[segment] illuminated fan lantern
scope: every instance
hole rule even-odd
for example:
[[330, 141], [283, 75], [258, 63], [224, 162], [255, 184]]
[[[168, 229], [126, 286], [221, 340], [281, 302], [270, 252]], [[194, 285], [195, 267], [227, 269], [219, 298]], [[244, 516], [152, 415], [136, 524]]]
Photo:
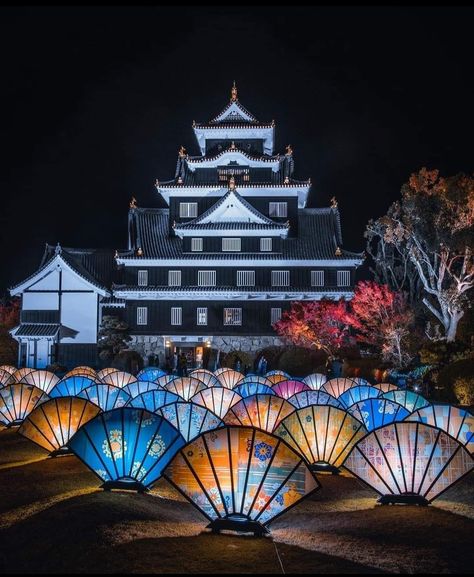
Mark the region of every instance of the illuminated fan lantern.
[[371, 385], [366, 379], [359, 377], [352, 377], [351, 380], [353, 380], [356, 384], [358, 386], [371, 386]]
[[345, 411], [329, 405], [312, 405], [295, 411], [286, 418], [275, 431], [275, 434], [281, 437], [286, 441], [305, 458], [313, 471], [330, 472], [334, 474], [338, 474], [343, 461], [357, 442], [366, 432], [363, 424]]
[[85, 366], [78, 366], [73, 369], [65, 374], [63, 378], [64, 379], [73, 376], [87, 376], [94, 380], [97, 380], [97, 372], [93, 369], [91, 367]]
[[50, 390], [49, 395], [50, 397], [75, 396], [85, 389], [96, 383], [96, 381], [89, 376], [81, 375], [76, 375], [72, 376], [66, 377], [61, 380]]
[[240, 386], [240, 385], [249, 383], [250, 384], [261, 384], [266, 385], [270, 387], [272, 387], [274, 383], [267, 378], [262, 376], [254, 375], [247, 375], [242, 379], [238, 382], [236, 386]]
[[345, 406], [337, 399], [325, 392], [320, 390], [306, 390], [295, 394], [288, 399], [289, 404], [290, 403], [298, 409], [312, 405], [331, 405], [345, 410]]
[[376, 389], [370, 385], [357, 385], [359, 386], [352, 387], [339, 396], [337, 399], [347, 407], [366, 399], [379, 397], [382, 394], [380, 390]]
[[35, 369], [31, 368], [24, 367], [16, 370], [15, 371], [11, 376], [12, 376], [12, 382], [17, 383], [21, 382], [25, 376], [29, 374], [30, 373], [35, 371]]
[[6, 371], [7, 370], [0, 369], [0, 387], [2, 387], [12, 383], [16, 381], [15, 380], [10, 372]]
[[11, 376], [17, 369], [17, 368], [11, 365], [1, 365], [0, 368], [0, 372], [3, 371], [9, 373]]
[[180, 377], [171, 381], [167, 384], [165, 388], [170, 392], [174, 393], [180, 396], [187, 401], [194, 395], [198, 392], [207, 388], [205, 384], [201, 381], [192, 377]]
[[244, 378], [243, 374], [237, 371], [227, 368], [223, 370], [222, 369], [218, 369], [215, 374], [222, 386], [227, 388], [232, 389]]
[[383, 504], [400, 503], [427, 505], [442, 493], [474, 468], [474, 460], [467, 450], [455, 439], [440, 429], [422, 423], [405, 421], [395, 423], [376, 429], [359, 441], [344, 463], [344, 467], [381, 495], [379, 502]]
[[276, 395], [276, 392], [269, 386], [256, 383], [248, 383], [237, 386], [232, 390], [244, 398], [258, 394], [263, 394]]
[[33, 385], [40, 389], [49, 394], [52, 388], [58, 383], [60, 379], [53, 373], [49, 371], [43, 370], [36, 370], [26, 375], [21, 382]]
[[94, 384], [80, 391], [77, 395], [77, 397], [84, 398], [90, 401], [99, 407], [103, 411], [109, 411], [113, 409], [122, 407], [128, 404], [131, 398], [129, 394], [124, 390], [114, 386], [103, 383], [94, 383]]
[[125, 489], [143, 492], [159, 479], [164, 468], [185, 443], [183, 436], [166, 419], [145, 410], [128, 407], [124, 407], [100, 414], [80, 428], [69, 442], [70, 449], [104, 482], [101, 486], [104, 490]]
[[384, 426], [396, 421], [402, 421], [411, 414], [406, 408], [396, 402], [381, 398], [373, 398], [360, 401], [350, 406], [347, 411], [364, 424], [365, 428], [369, 431], [379, 427]]
[[282, 398], [275, 395], [255, 395], [243, 399], [231, 407], [224, 419], [225, 424], [231, 425], [256, 427], [272, 433], [282, 420], [295, 410], [295, 407]]
[[383, 393], [385, 393], [391, 391], [397, 390], [400, 388], [396, 385], [391, 383], [378, 383], [374, 385], [373, 386], [373, 387], [378, 389]]
[[18, 432], [38, 445], [50, 452], [50, 456], [54, 456], [71, 453], [67, 445], [70, 439], [80, 427], [100, 413], [100, 408], [87, 400], [75, 397], [61, 397], [48, 400], [35, 408], [24, 421]]
[[104, 377], [115, 372], [119, 372], [119, 369], [114, 368], [110, 367], [107, 367], [102, 369], [97, 372], [97, 377], [101, 380], [103, 380]]
[[140, 371], [137, 375], [137, 381], [157, 381], [155, 380], [167, 373], [160, 368], [156, 367], [149, 366]]
[[383, 398], [394, 401], [400, 404], [406, 408], [410, 413], [416, 410], [424, 407], [430, 405], [429, 401], [420, 395], [412, 391], [406, 390], [397, 390], [395, 391], [390, 391], [387, 393], [382, 394], [381, 398]]
[[205, 369], [197, 369], [188, 374], [189, 376], [197, 379], [201, 381], [208, 387], [223, 387], [218, 379], [212, 372]]
[[327, 380], [327, 379], [326, 375], [318, 373], [314, 373], [309, 375], [303, 379], [303, 383], [307, 384], [312, 390], [319, 390], [322, 386]]
[[233, 390], [228, 389], [221, 387], [211, 387], [200, 391], [191, 397], [190, 401], [205, 407], [222, 419], [231, 407], [243, 398]]
[[146, 409], [151, 412], [154, 412], [163, 406], [172, 403], [185, 400], [182, 397], [166, 390], [154, 390], [143, 393], [134, 398], [129, 401], [129, 405], [133, 407]]
[[180, 377], [176, 376], [178, 375], [174, 375], [166, 374], [167, 375], [163, 375], [154, 381], [161, 387], [166, 388], [166, 385], [172, 381]]
[[295, 394], [302, 391], [307, 391], [311, 390], [310, 387], [301, 381], [293, 380], [287, 380], [278, 383], [271, 388], [275, 394], [285, 399], [288, 399]]
[[291, 378], [289, 374], [284, 371], [277, 369], [273, 370], [271, 370], [266, 373], [265, 375], [267, 378], [271, 376], [278, 375], [285, 377], [285, 380], [287, 380]]
[[19, 425], [34, 409], [38, 405], [48, 400], [49, 396], [40, 389], [32, 385], [21, 383], [4, 386], [0, 391], [0, 422], [2, 422], [8, 427]]
[[207, 526], [215, 532], [226, 529], [242, 532], [253, 532], [259, 535], [269, 532], [266, 525], [304, 498], [320, 488], [319, 482], [311, 472], [300, 455], [279, 438], [271, 434], [254, 428], [226, 426], [203, 434], [182, 448], [164, 471], [163, 476], [203, 513], [211, 523]]
[[164, 388], [154, 382], [150, 381], [139, 380], [124, 386], [122, 390], [129, 394], [132, 398], [137, 396], [145, 392], [152, 390], [158, 390]]
[[291, 377], [281, 374], [270, 374], [272, 375], [267, 375], [266, 378], [272, 383], [271, 386], [280, 382], [283, 381], [290, 379]]
[[405, 421], [417, 421], [437, 427], [448, 433], [464, 446], [465, 446], [469, 453], [474, 454], [474, 416], [468, 411], [448, 405], [434, 404], [417, 410], [408, 416]]
[[103, 382], [109, 384], [122, 388], [127, 385], [131, 383], [138, 381], [134, 376], [127, 372], [123, 371], [118, 371], [104, 376], [102, 379]]
[[352, 387], [357, 386], [353, 380], [345, 378], [335, 378], [327, 381], [322, 385], [320, 390], [324, 391], [336, 398]]
[[157, 410], [156, 414], [161, 416], [173, 425], [182, 435], [187, 442], [188, 442], [205, 432], [216, 428], [223, 425], [222, 420], [215, 414], [204, 407], [190, 402], [181, 401], [166, 405]]

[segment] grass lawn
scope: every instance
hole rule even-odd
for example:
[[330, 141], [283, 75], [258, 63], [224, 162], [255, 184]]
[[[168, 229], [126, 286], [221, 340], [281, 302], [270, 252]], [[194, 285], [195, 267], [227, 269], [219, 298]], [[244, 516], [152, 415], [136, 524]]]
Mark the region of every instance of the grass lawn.
[[377, 495], [351, 476], [319, 475], [323, 488], [312, 497], [299, 504], [271, 524], [271, 537], [259, 538], [229, 534], [213, 535], [204, 528], [208, 522], [165, 481], [159, 481], [150, 493], [142, 495], [126, 492], [104, 492], [98, 489], [100, 482], [74, 455], [49, 459], [45, 452], [12, 430], [2, 430], [0, 436], [0, 570], [4, 573], [46, 572], [159, 573], [282, 573], [282, 564], [285, 573], [379, 573], [383, 572], [434, 573], [470, 573], [474, 564], [472, 537], [474, 529], [474, 475], [470, 475], [428, 507], [382, 506], [376, 504]]

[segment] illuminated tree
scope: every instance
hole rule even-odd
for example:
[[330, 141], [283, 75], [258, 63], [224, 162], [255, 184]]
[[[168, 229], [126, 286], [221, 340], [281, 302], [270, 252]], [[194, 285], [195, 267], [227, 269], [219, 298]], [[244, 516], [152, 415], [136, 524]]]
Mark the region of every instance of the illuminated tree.
[[461, 174], [446, 178], [439, 177], [438, 171], [424, 168], [412, 175], [408, 182], [401, 187], [402, 199], [392, 204], [385, 216], [369, 224], [367, 235], [377, 235], [384, 244], [392, 248], [407, 271], [413, 266], [423, 287], [422, 302], [444, 329], [444, 338], [448, 341], [455, 341], [458, 324], [469, 304], [468, 293], [474, 285], [474, 265], [471, 245], [473, 236], [474, 210], [474, 178]]
[[294, 345], [309, 348], [321, 349], [331, 357], [335, 355], [340, 348], [351, 343], [350, 330], [346, 321], [347, 313], [347, 303], [342, 299], [338, 301], [324, 299], [317, 301], [298, 301], [292, 302], [290, 310], [283, 313], [281, 320], [273, 325], [278, 334], [287, 339]]
[[0, 365], [5, 364], [16, 365], [18, 345], [8, 332], [19, 323], [20, 315], [20, 299], [15, 298], [10, 300], [6, 299], [0, 299]]
[[404, 293], [393, 291], [388, 285], [384, 285], [371, 281], [362, 281], [357, 284], [354, 296], [350, 303], [350, 310], [346, 318], [351, 327], [355, 330], [357, 341], [373, 346], [381, 353], [383, 360], [392, 362], [398, 367], [402, 367], [409, 363], [411, 356], [409, 352], [409, 339], [414, 327], [414, 313], [408, 306]]

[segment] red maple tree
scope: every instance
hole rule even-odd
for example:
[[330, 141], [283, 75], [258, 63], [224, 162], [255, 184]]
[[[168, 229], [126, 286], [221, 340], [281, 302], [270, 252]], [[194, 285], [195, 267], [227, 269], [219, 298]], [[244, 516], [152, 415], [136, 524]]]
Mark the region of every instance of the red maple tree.
[[350, 330], [347, 320], [348, 313], [347, 304], [343, 299], [337, 301], [324, 299], [317, 301], [296, 301], [292, 302], [290, 310], [284, 312], [281, 319], [272, 326], [279, 335], [288, 339], [293, 345], [324, 350], [331, 358], [343, 346], [351, 343]]
[[15, 298], [10, 300], [4, 299], [0, 299], [0, 364], [8, 364], [15, 365], [17, 358], [17, 351], [18, 343], [9, 335], [9, 330], [16, 326], [19, 322], [20, 314], [20, 299]]

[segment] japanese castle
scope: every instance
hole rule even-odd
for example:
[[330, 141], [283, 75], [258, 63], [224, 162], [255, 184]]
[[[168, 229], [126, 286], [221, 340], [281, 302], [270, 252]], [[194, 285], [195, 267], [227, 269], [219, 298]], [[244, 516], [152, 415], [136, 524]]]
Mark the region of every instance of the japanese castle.
[[141, 208], [133, 197], [128, 216], [128, 249], [121, 250], [83, 249], [47, 245], [39, 269], [27, 279], [10, 289], [11, 296], [22, 296], [21, 323], [10, 332], [19, 344], [18, 366], [45, 367], [56, 362], [69, 367], [85, 364], [98, 367], [97, 342], [99, 326], [104, 315], [116, 315], [129, 325], [133, 339], [130, 346], [146, 358], [153, 354], [162, 365], [173, 351], [186, 353], [194, 366], [206, 366], [206, 349], [225, 352], [233, 350], [255, 353], [268, 346], [282, 344], [272, 326], [291, 305], [291, 301], [352, 297], [357, 267], [362, 263], [363, 254], [346, 251], [343, 246], [339, 211], [335, 199], [328, 208], [305, 208], [312, 181], [294, 179], [295, 160], [290, 144], [282, 154], [274, 151], [275, 122], [260, 122], [240, 103], [234, 82], [229, 102], [218, 116], [206, 123], [193, 122], [192, 126], [199, 154], [191, 157], [181, 145], [173, 180], [156, 180], [156, 190], [168, 208]]

